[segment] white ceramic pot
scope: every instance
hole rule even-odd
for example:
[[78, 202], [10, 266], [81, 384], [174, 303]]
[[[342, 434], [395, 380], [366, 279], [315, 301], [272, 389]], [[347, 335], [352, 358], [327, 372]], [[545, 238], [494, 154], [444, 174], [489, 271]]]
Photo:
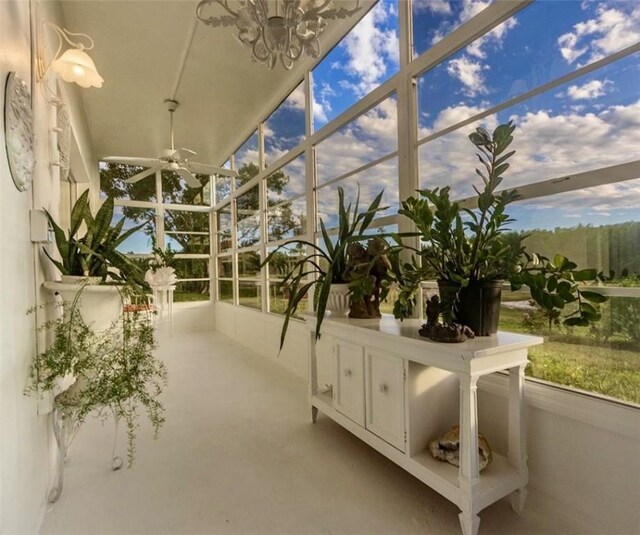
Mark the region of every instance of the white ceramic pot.
[[332, 284], [330, 288], [326, 309], [331, 312], [331, 317], [347, 317], [350, 309], [350, 292], [348, 284]]
[[45, 282], [43, 287], [60, 296], [65, 303], [65, 314], [69, 313], [68, 309], [78, 296], [77, 306], [84, 321], [96, 331], [106, 330], [112, 322], [118, 319], [122, 313], [123, 301], [120, 288], [114, 285], [101, 285], [86, 283], [86, 277], [83, 281], [70, 283], [60, 282]]

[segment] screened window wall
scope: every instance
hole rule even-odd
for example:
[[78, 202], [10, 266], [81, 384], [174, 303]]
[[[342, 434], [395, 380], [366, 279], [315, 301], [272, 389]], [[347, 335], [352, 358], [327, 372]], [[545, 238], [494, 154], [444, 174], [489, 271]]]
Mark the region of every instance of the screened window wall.
[[[218, 299], [276, 314], [283, 312], [285, 299], [277, 285], [288, 265], [304, 251], [294, 245], [282, 250], [280, 260], [261, 272], [255, 267], [273, 249], [293, 237], [316, 240], [320, 218], [327, 227], [336, 227], [337, 188], [341, 187], [352, 202], [358, 192], [364, 204], [384, 188], [384, 205], [390, 208], [375, 221], [374, 227], [411, 229], [396, 213], [401, 200], [421, 188], [449, 186], [459, 202], [472, 197], [479, 178], [474, 172], [478, 162], [467, 135], [480, 125], [490, 130], [511, 119], [516, 124], [515, 151], [503, 187], [517, 188], [521, 198], [507, 211], [516, 221], [511, 228], [514, 238], [545, 257], [561, 253], [583, 267], [592, 267], [611, 275], [610, 281], [598, 291], [611, 297], [602, 307], [603, 320], [589, 328], [548, 325], [525, 292], [505, 293], [501, 316], [501, 329], [543, 335], [546, 343], [530, 352], [529, 377], [640, 405], [640, 156], [640, 12], [635, 1], [611, 0], [588, 2], [485, 2], [380, 0], [293, 90], [273, 112], [259, 121], [254, 132], [229, 159], [240, 174], [233, 189], [216, 183]], [[426, 283], [424, 294], [432, 291]]]
[[146, 270], [154, 248], [175, 253], [173, 264], [178, 280], [174, 294], [174, 301], [210, 301], [212, 245], [211, 211], [213, 190], [212, 185], [221, 183], [220, 178], [203, 175], [196, 175], [203, 187], [191, 189], [176, 173], [165, 171], [157, 172], [133, 184], [126, 183], [127, 179], [144, 170], [143, 168], [114, 163], [100, 162], [101, 197], [113, 196], [115, 200], [113, 224], [124, 218], [124, 228], [128, 229], [141, 225], [143, 226], [119, 246], [119, 250], [137, 261]]

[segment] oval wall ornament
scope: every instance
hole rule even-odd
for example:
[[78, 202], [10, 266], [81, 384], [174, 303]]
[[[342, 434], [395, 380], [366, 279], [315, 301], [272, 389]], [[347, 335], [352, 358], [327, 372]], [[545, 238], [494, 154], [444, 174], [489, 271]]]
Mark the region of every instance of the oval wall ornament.
[[31, 96], [26, 83], [14, 72], [10, 72], [6, 81], [5, 92], [4, 122], [6, 151], [11, 175], [17, 190], [26, 191], [32, 182], [35, 165], [33, 116], [31, 109]]

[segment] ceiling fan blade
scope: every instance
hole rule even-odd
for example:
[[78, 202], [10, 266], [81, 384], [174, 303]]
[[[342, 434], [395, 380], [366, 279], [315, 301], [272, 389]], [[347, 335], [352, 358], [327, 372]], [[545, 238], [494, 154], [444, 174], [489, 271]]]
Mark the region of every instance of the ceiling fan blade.
[[202, 188], [202, 185], [196, 178], [187, 168], [183, 167], [178, 167], [175, 171], [180, 177], [186, 181], [188, 186], [192, 188]]
[[156, 166], [141, 172], [125, 180], [126, 183], [132, 184], [137, 182], [155, 173], [160, 167]]
[[212, 175], [212, 174], [228, 176], [237, 176], [237, 172], [229, 169], [217, 167], [211, 165], [188, 161], [188, 166], [193, 172], [201, 174]]
[[183, 159], [188, 158], [189, 155], [194, 155], [198, 154], [194, 151], [190, 149], [183, 147], [179, 147], [181, 148], [176, 149], [176, 152], [181, 154], [181, 155]]
[[142, 158], [128, 157], [110, 156], [101, 159], [104, 161], [110, 163], [118, 163], [142, 167], [151, 167], [156, 166], [163, 161], [153, 158]]

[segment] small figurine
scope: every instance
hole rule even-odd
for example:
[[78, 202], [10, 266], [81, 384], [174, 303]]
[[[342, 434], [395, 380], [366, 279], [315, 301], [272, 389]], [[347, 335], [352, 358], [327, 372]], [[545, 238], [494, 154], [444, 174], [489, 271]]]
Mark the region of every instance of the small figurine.
[[425, 313], [427, 321], [419, 330], [419, 334], [437, 342], [450, 343], [460, 343], [475, 337], [473, 332], [469, 327], [457, 323], [447, 324], [440, 324], [438, 320], [440, 313], [440, 300], [437, 294], [427, 300]]

